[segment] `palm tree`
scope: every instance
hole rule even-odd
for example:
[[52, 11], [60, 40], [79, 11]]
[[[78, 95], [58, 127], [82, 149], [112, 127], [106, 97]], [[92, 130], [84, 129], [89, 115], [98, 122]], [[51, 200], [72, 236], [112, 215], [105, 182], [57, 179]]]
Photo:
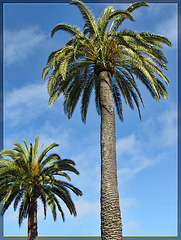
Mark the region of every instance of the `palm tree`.
[[117, 183], [116, 141], [115, 126], [115, 119], [114, 104], [119, 117], [123, 122], [122, 99], [133, 109], [135, 103], [141, 120], [140, 103], [144, 105], [136, 80], [140, 80], [146, 87], [154, 99], [158, 100], [162, 97], [167, 99], [167, 91], [161, 80], [167, 84], [170, 83], [162, 71], [166, 69], [167, 60], [162, 51], [163, 43], [171, 47], [171, 42], [165, 37], [160, 35], [147, 32], [138, 33], [132, 30], [120, 29], [123, 22], [127, 19], [134, 21], [132, 14], [133, 11], [143, 6], [148, 6], [148, 4], [143, 2], [137, 2], [132, 4], [125, 10], [116, 10], [111, 6], [104, 9], [101, 15], [96, 21], [90, 10], [86, 7], [84, 3], [78, 0], [73, 0], [70, 4], [77, 6], [82, 14], [85, 23], [82, 31], [78, 28], [71, 25], [62, 23], [54, 27], [51, 33], [52, 37], [59, 29], [68, 33], [73, 37], [63, 47], [51, 53], [42, 75], [43, 81], [52, 69], [47, 85], [48, 92], [50, 96], [49, 103], [51, 106], [62, 92], [64, 96], [64, 110], [70, 119], [78, 102], [81, 98], [81, 114], [82, 120], [85, 124], [88, 107], [93, 89], [95, 93], [95, 103], [98, 114], [101, 115], [101, 234], [102, 240], [118, 240], [122, 239], [122, 224]]
[[[14, 210], [16, 210], [20, 202], [19, 213], [19, 227], [24, 219], [28, 217], [28, 240], [38, 240], [37, 217], [37, 199], [40, 199], [44, 208], [44, 216], [46, 219], [47, 203], [51, 210], [55, 222], [57, 218], [57, 207], [60, 212], [63, 220], [65, 219], [63, 211], [59, 202], [59, 198], [64, 202], [70, 213], [76, 216], [76, 210], [69, 191], [70, 190], [78, 196], [82, 196], [82, 192], [77, 188], [71, 184], [54, 177], [57, 176], [64, 177], [69, 181], [71, 180], [70, 176], [64, 171], [67, 171], [79, 174], [75, 167], [75, 163], [69, 159], [62, 159], [59, 155], [54, 153], [47, 156], [47, 153], [59, 144], [54, 143], [51, 144], [38, 154], [38, 136], [36, 136], [34, 147], [31, 143], [29, 148], [26, 140], [24, 140], [25, 148], [22, 144], [15, 142], [13, 150], [2, 150], [0, 153], [3, 157], [0, 162], [0, 192], [1, 214], [3, 215], [10, 205], [14, 202]], [[4, 157], [11, 157], [9, 158], [5, 158]], [[41, 150], [43, 145], [42, 143]]]

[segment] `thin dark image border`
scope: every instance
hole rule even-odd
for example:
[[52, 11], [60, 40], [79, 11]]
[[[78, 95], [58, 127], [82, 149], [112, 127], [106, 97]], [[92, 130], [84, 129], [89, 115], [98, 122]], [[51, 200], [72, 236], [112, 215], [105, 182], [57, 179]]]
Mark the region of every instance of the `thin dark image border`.
[[[180, 96], [181, 88], [180, 81], [181, 83], [180, 74], [181, 70], [179, 68], [181, 56], [181, 41], [180, 43], [181, 35], [181, 31], [179, 31], [181, 24], [181, 4], [180, 0], [159, 0], [161, 1], [153, 0], [148, 0], [145, 2], [152, 3], [173, 3], [177, 4], [178, 10], [178, 47], [177, 51], [178, 55], [177, 63], [178, 69], [178, 82], [177, 87], [178, 87], [177, 91], [178, 95], [177, 109], [178, 121], [177, 132], [178, 136], [177, 143], [177, 151], [178, 155], [177, 164], [178, 183], [177, 208], [178, 212], [177, 213], [178, 217], [177, 218], [177, 236], [175, 237], [146, 237], [142, 236], [134, 237], [123, 237], [123, 239], [130, 240], [165, 240], [163, 239], [173, 240], [180, 239], [180, 233], [181, 225], [180, 227], [181, 221], [180, 222], [181, 214], [181, 206], [179, 202], [181, 189], [180, 188], [180, 180], [181, 172], [180, 161], [181, 148], [179, 148], [180, 144], [181, 128], [180, 129], [181, 119], [181, 101]], [[4, 68], [3, 63], [3, 5], [7, 3], [30, 3], [34, 4], [41, 3], [70, 3], [66, 0], [56, 0], [52, 1], [48, 0], [38, 0], [40, 1], [32, 0], [27, 1], [25, 0], [2, 0], [0, 3], [0, 33], [1, 31], [0, 40], [0, 70], [1, 74], [0, 77], [0, 150], [3, 149], [3, 91]], [[39, 238], [42, 240], [96, 240], [100, 240], [102, 237], [81, 236], [71, 237], [67, 236], [62, 237], [60, 236], [52, 237], [40, 236]], [[28, 237], [4, 237], [3, 217], [0, 215], [0, 239], [5, 240], [20, 240], [18, 239], [24, 240]], [[84, 0], [85, 3], [131, 3], [135, 2], [135, 0], [126, 0], [122, 1], [118, 0], [97, 0], [99, 1], [93, 0]]]

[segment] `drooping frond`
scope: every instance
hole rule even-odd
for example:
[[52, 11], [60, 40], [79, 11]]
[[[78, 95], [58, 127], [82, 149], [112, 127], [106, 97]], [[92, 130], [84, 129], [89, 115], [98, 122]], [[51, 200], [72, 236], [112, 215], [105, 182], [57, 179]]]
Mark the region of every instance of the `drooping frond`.
[[159, 47], [162, 48], [162, 46], [160, 46], [160, 43], [163, 43], [169, 46], [172, 46], [172, 44], [168, 38], [164, 36], [157, 34], [153, 34], [149, 32], [144, 32], [140, 33], [140, 36], [144, 38], [148, 43], [152, 43], [156, 45], [158, 44]]
[[14, 210], [16, 211], [18, 205], [23, 196], [23, 191], [22, 191], [15, 197], [14, 202]]
[[94, 79], [94, 74], [90, 74], [89, 76], [88, 74], [88, 81], [86, 81], [83, 91], [81, 102], [81, 112], [82, 120], [85, 124], [86, 120], [86, 119], [88, 107], [90, 100], [91, 95], [93, 87], [94, 87], [94, 82], [93, 77]]
[[72, 35], [72, 36], [76, 36], [74, 35], [79, 34], [80, 31], [75, 27], [71, 25], [67, 24], [63, 24], [61, 23], [59, 24], [55, 27], [52, 29], [51, 33], [51, 37], [53, 37], [55, 33], [56, 32], [60, 30], [62, 30]]
[[114, 81], [112, 85], [113, 98], [116, 106], [116, 110], [119, 117], [122, 122], [123, 120], [123, 114], [122, 103], [120, 91], [117, 85], [116, 83], [115, 85]]
[[134, 2], [136, 3], [132, 3], [127, 9], [127, 11], [131, 13], [132, 12], [141, 7], [146, 6], [144, 7], [149, 7], [148, 3], [144, 2]]
[[43, 205], [44, 213], [44, 219], [46, 219], [47, 213], [47, 199], [45, 194], [42, 190], [40, 193], [40, 197], [39, 197]]
[[[148, 7], [149, 5], [147, 3], [143, 2], [136, 2], [132, 4], [127, 8], [128, 9], [124, 11], [127, 12], [130, 14], [135, 10], [139, 8], [144, 6]], [[114, 20], [114, 24], [113, 31], [117, 31], [118, 29], [121, 25], [127, 18], [126, 15], [122, 15], [124, 16], [121, 16], [117, 18]]]

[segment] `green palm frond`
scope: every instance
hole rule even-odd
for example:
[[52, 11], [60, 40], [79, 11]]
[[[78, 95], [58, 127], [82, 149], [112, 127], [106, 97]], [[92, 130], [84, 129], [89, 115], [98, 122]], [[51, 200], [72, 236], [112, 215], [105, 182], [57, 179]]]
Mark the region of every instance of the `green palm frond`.
[[39, 163], [39, 165], [45, 156], [46, 156], [47, 152], [48, 152], [55, 147], [58, 147], [59, 145], [60, 144], [53, 143], [51, 144], [45, 148], [43, 152], [40, 154], [39, 155], [37, 158], [37, 163]]
[[115, 10], [115, 12], [110, 16], [110, 20], [114, 18], [116, 18], [113, 21], [111, 26], [109, 32], [111, 31], [113, 32], [117, 31], [120, 26], [125, 19], [128, 19], [133, 22], [134, 21], [135, 21], [134, 17], [127, 11], [119, 10]]
[[101, 15], [97, 20], [97, 25], [99, 32], [100, 32], [104, 33], [107, 28], [107, 26], [109, 23], [109, 17], [112, 13], [114, 10], [112, 6], [108, 6], [110, 7], [105, 8], [102, 13]]
[[19, 209], [19, 211], [18, 222], [20, 227], [22, 223], [24, 218], [27, 218], [28, 212], [28, 208], [30, 201], [29, 203], [29, 198], [24, 195], [24, 199], [22, 199]]
[[121, 96], [118, 86], [113, 82], [112, 88], [113, 96], [116, 108], [117, 113], [121, 121], [123, 121], [123, 114], [122, 103]]
[[[155, 45], [156, 42], [160, 43], [160, 42], [165, 44], [169, 46], [172, 46], [172, 44], [168, 38], [164, 36], [157, 34], [153, 34], [149, 32], [144, 32], [140, 33], [140, 36], [144, 38], [147, 42], [152, 43], [152, 40]], [[160, 48], [160, 45], [159, 46]]]
[[47, 213], [47, 199], [45, 193], [42, 191], [41, 190], [40, 196], [41, 197], [39, 197], [43, 205], [44, 213], [44, 219], [46, 219]]
[[97, 34], [97, 28], [96, 23], [94, 17], [91, 12], [85, 5], [84, 3], [78, 0], [74, 0], [69, 3], [78, 7], [82, 15], [85, 22], [84, 29], [88, 29], [88, 32], [92, 34]]
[[75, 216], [77, 215], [76, 211], [75, 206], [72, 200], [69, 192], [66, 187], [65, 187], [61, 185], [61, 189], [59, 185], [59, 189], [56, 187], [54, 187], [51, 189], [52, 193], [56, 194], [65, 204], [69, 210], [70, 214], [73, 214]]
[[[122, 17], [126, 18], [132, 21], [134, 21], [134, 19], [132, 15], [129, 12], [121, 10], [114, 10], [112, 6], [108, 6], [110, 7], [105, 8], [102, 13], [100, 19], [99, 17], [98, 27], [99, 31], [101, 34], [101, 36], [105, 35], [105, 34], [107, 31], [108, 26], [111, 20], [114, 19], [113, 21], [110, 28], [109, 33], [111, 30], [118, 18], [120, 19]], [[113, 18], [117, 18], [115, 19]]]
[[55, 26], [51, 32], [51, 36], [52, 38], [55, 33], [56, 32], [60, 30], [62, 30], [69, 33], [70, 34], [74, 36], [77, 34], [81, 33], [80, 32], [77, 28], [73, 26], [68, 24], [61, 24], [63, 23], [58, 24], [56, 27]]
[[67, 188], [74, 192], [77, 196], [82, 196], [82, 192], [77, 188], [71, 184], [63, 181], [56, 181], [55, 186], [56, 184], [58, 188], [58, 185], [60, 187], [61, 186], [65, 188], [66, 190]]
[[38, 146], [39, 136], [36, 136], [34, 145], [33, 150], [32, 154], [33, 153], [32, 157], [34, 162], [36, 161], [37, 157], [38, 150]]
[[[7, 159], [3, 158], [0, 162], [0, 168], [8, 166], [6, 167], [12, 167], [14, 166], [14, 162], [10, 159]], [[3, 150], [2, 149], [1, 154], [3, 157], [8, 156], [13, 157], [11, 158], [15, 160], [17, 155], [18, 154], [11, 150]]]
[[[144, 6], [148, 7], [149, 5], [147, 3], [143, 2], [136, 2], [132, 4], [126, 9], [127, 10], [124, 12], [128, 12], [130, 14], [137, 9]], [[117, 31], [118, 29], [121, 25], [127, 18], [127, 17], [123, 15], [123, 16], [120, 17], [114, 20], [115, 25], [114, 26], [113, 31]], [[134, 21], [134, 20], [135, 19], [131, 20]]]
[[14, 200], [14, 210], [16, 211], [17, 208], [19, 203], [23, 196], [23, 191], [19, 191], [21, 192], [17, 195], [16, 196]]
[[60, 156], [58, 154], [52, 153], [54, 154], [51, 154], [47, 157], [42, 160], [44, 161], [41, 161], [41, 166], [44, 167], [45, 165], [51, 163], [49, 162], [60, 160]]
[[95, 99], [96, 109], [99, 116], [101, 113], [100, 97], [100, 83], [99, 79], [97, 75], [95, 75], [94, 83], [95, 95]]
[[54, 198], [54, 200], [58, 209], [61, 214], [63, 222], [64, 220], [65, 222], [65, 216], [61, 206], [58, 200], [56, 199], [58, 198]]
[[88, 81], [86, 81], [85, 87], [84, 87], [82, 96], [81, 105], [81, 112], [82, 120], [85, 124], [86, 120], [86, 119], [88, 107], [90, 100], [91, 95], [93, 87], [94, 87], [94, 80], [93, 82], [94, 75], [92, 74], [91, 73], [88, 77]]
[[21, 144], [17, 142], [12, 143], [16, 146], [13, 148], [13, 150], [18, 152], [18, 156], [19, 154], [21, 156], [23, 161], [26, 163], [28, 162], [29, 156], [28, 158], [28, 153], [22, 144]]
[[9, 207], [14, 200], [15, 196], [19, 193], [19, 189], [18, 191], [17, 186], [11, 193], [6, 200], [5, 196], [7, 196], [7, 193], [9, 193], [8, 191], [9, 189], [4, 192], [5, 194], [4, 198], [3, 199], [1, 202], [1, 214], [2, 216]]
[[136, 2], [131, 4], [127, 9], [128, 12], [132, 12], [141, 7], [146, 6], [144, 7], [149, 7], [149, 4], [145, 2], [143, 2], [139, 1], [141, 2]]

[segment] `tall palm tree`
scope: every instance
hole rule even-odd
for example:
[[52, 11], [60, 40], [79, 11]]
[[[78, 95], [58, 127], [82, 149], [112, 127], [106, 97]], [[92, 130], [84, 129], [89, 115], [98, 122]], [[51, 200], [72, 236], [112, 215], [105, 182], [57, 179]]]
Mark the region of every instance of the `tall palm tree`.
[[81, 113], [82, 121], [85, 122], [89, 103], [92, 91], [94, 90], [96, 107], [98, 114], [101, 115], [101, 232], [102, 240], [118, 240], [122, 239], [122, 225], [117, 183], [116, 142], [114, 104], [120, 120], [123, 120], [122, 103], [122, 98], [133, 110], [135, 103], [141, 120], [140, 103], [144, 105], [136, 80], [140, 80], [146, 87], [154, 99], [158, 100], [162, 97], [167, 99], [167, 92], [165, 87], [161, 80], [167, 84], [170, 83], [162, 71], [166, 69], [167, 60], [162, 51], [163, 43], [171, 47], [171, 42], [165, 37], [160, 35], [147, 32], [138, 33], [132, 30], [120, 29], [123, 22], [127, 19], [134, 21], [132, 14], [133, 11], [143, 6], [148, 6], [148, 4], [143, 2], [137, 2], [132, 4], [125, 10], [116, 10], [111, 6], [104, 9], [101, 15], [96, 21], [93, 15], [83, 2], [77, 0], [73, 0], [70, 4], [77, 6], [82, 14], [85, 23], [82, 31], [78, 28], [68, 24], [58, 24], [51, 32], [52, 37], [59, 29], [68, 33], [73, 37], [63, 47], [51, 53], [47, 63], [43, 71], [42, 77], [44, 80], [52, 68], [54, 69], [49, 76], [47, 86], [50, 97], [49, 104], [52, 105], [62, 92], [64, 96], [64, 110], [70, 119], [78, 102], [81, 98]]
[[[16, 210], [20, 202], [19, 213], [19, 225], [21, 225], [23, 219], [28, 217], [28, 240], [38, 240], [37, 217], [37, 199], [40, 199], [44, 208], [44, 216], [46, 219], [47, 203], [51, 210], [55, 222], [57, 215], [57, 207], [60, 212], [63, 220], [65, 219], [63, 210], [62, 209], [59, 200], [60, 199], [64, 202], [70, 213], [76, 216], [76, 210], [69, 191], [70, 190], [78, 196], [82, 196], [82, 192], [78, 188], [67, 182], [56, 178], [55, 176], [65, 177], [69, 181], [71, 180], [70, 176], [64, 171], [67, 171], [79, 174], [75, 167], [75, 163], [69, 159], [62, 159], [59, 155], [54, 153], [47, 156], [47, 153], [59, 144], [54, 143], [51, 144], [38, 154], [38, 136], [36, 136], [34, 147], [31, 143], [29, 148], [26, 140], [24, 140], [25, 148], [22, 144], [15, 142], [13, 150], [2, 150], [0, 153], [3, 157], [0, 161], [0, 192], [1, 214], [3, 215], [10, 205], [14, 202], [14, 210]], [[41, 150], [43, 145], [42, 143]]]

